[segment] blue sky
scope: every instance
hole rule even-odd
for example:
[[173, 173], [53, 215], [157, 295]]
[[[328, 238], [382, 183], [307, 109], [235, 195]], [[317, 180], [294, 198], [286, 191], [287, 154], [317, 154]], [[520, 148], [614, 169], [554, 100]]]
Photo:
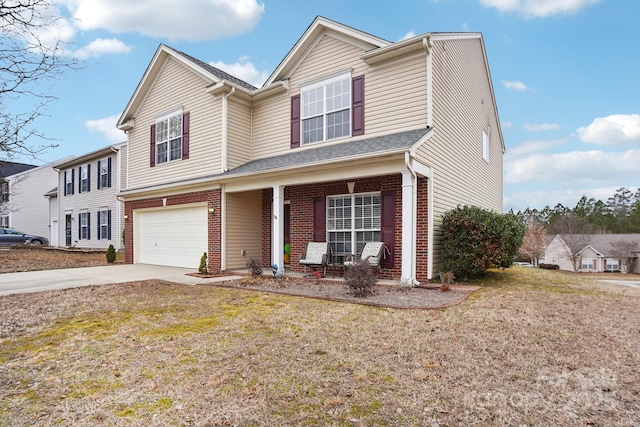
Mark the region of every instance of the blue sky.
[[80, 155], [125, 139], [125, 135], [114, 127], [160, 42], [167, 44], [259, 86], [275, 68], [318, 14], [394, 42], [426, 32], [470, 31], [483, 33], [507, 151], [504, 158], [504, 209], [542, 208], [559, 202], [572, 208], [583, 194], [604, 201], [621, 186], [636, 189], [640, 184], [640, 32], [636, 30], [640, 3], [634, 0], [398, 0], [392, 3], [352, 0], [297, 1], [267, 0], [54, 0], [56, 13], [61, 16], [61, 33], [68, 44], [68, 54], [85, 60], [85, 67], [56, 81], [53, 90], [58, 99], [38, 123], [40, 128], [60, 146], [33, 158], [11, 159], [40, 165], [70, 155]]

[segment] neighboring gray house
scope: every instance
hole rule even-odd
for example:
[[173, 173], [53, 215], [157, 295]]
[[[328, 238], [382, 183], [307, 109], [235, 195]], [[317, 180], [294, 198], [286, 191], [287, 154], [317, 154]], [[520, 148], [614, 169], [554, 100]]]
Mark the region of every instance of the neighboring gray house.
[[578, 272], [594, 272], [617, 271], [625, 273], [640, 273], [640, 263], [638, 259], [640, 252], [640, 234], [558, 234], [550, 239], [550, 243], [545, 249], [544, 262], [548, 264], [556, 264], [563, 270]]
[[56, 185], [57, 175], [50, 162], [41, 166], [37, 166], [7, 162], [0, 162], [0, 174], [5, 177], [0, 180], [0, 226], [13, 228], [26, 233], [47, 237], [49, 232], [48, 202], [41, 196]]
[[111, 243], [116, 250], [123, 248], [122, 235], [124, 223], [124, 213], [123, 204], [116, 197], [126, 175], [126, 143], [114, 144], [64, 162], [55, 163], [55, 169], [58, 173], [57, 192], [50, 191], [45, 195], [49, 200], [51, 229], [52, 231], [51, 244], [55, 246], [106, 249]]

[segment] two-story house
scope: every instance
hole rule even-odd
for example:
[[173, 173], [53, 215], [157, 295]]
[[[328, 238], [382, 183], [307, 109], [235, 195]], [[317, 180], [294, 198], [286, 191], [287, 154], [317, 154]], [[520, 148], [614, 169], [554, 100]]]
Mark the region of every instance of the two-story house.
[[160, 45], [118, 122], [118, 127], [127, 132], [129, 149], [128, 185], [119, 195], [125, 202], [125, 260], [130, 263], [149, 263], [197, 268], [202, 253], [207, 252], [211, 271], [242, 269], [251, 255], [265, 264], [283, 266], [285, 242], [290, 245], [290, 270], [303, 271], [297, 260], [309, 241], [329, 241], [335, 261], [350, 253], [357, 254], [366, 241], [384, 241], [388, 247], [379, 276], [414, 284], [438, 275], [441, 249], [440, 215], [460, 204], [502, 211], [502, 162], [504, 146], [483, 39], [480, 33], [428, 33], [395, 43], [318, 16], [260, 89], [171, 47]]
[[19, 163], [5, 162], [0, 162], [0, 227], [10, 227], [25, 233], [47, 237], [49, 234], [48, 203], [42, 195], [56, 185], [57, 174], [52, 167], [52, 163], [37, 166]]
[[58, 185], [56, 194], [48, 193], [51, 205], [52, 245], [70, 247], [105, 249], [112, 244], [116, 250], [123, 247], [124, 204], [115, 197], [126, 177], [126, 142], [105, 147], [83, 155], [55, 164], [55, 168], [58, 173]]

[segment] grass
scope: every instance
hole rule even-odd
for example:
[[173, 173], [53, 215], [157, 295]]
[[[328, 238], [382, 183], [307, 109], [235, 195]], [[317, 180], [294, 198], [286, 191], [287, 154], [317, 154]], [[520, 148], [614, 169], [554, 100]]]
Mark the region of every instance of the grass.
[[640, 344], [640, 290], [597, 283], [587, 277], [528, 268], [494, 271], [478, 282], [483, 287], [461, 305], [437, 310], [395, 310], [249, 291], [151, 281], [0, 297], [0, 426], [36, 425], [154, 426], [177, 425], [335, 425], [339, 426], [550, 425], [628, 426], [640, 422]]

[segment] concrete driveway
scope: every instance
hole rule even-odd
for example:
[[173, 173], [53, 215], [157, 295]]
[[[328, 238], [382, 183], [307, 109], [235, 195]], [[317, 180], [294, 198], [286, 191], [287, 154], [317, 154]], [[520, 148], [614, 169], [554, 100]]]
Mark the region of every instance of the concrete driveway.
[[18, 293], [36, 292], [55, 289], [60, 289], [144, 280], [151, 279], [159, 279], [178, 283], [194, 285], [239, 278], [230, 276], [204, 279], [186, 275], [195, 271], [191, 269], [141, 264], [118, 264], [105, 266], [76, 268], [0, 274], [0, 296]]
[[612, 283], [631, 287], [640, 288], [640, 281], [630, 280], [600, 280], [600, 281], [608, 283]]

